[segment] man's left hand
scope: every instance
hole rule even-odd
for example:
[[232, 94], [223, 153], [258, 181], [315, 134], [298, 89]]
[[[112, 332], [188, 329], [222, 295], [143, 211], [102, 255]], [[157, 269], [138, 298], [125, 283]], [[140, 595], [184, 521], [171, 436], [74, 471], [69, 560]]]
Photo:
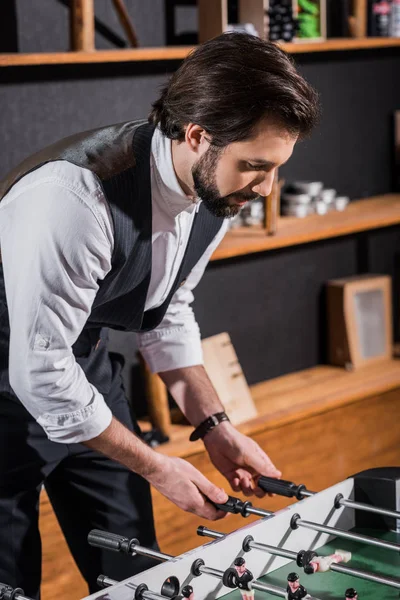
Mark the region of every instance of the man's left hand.
[[281, 478], [281, 473], [274, 465], [268, 456], [255, 441], [239, 432], [228, 422], [222, 422], [205, 436], [204, 443], [213, 464], [226, 478], [235, 492], [241, 492], [246, 496], [255, 495], [260, 498], [265, 496], [265, 492], [256, 486], [259, 475]]

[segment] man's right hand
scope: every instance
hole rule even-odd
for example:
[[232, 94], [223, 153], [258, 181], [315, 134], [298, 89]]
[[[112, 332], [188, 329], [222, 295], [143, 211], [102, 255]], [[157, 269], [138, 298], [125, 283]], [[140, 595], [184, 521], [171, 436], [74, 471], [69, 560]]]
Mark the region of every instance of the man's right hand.
[[228, 496], [225, 491], [212, 483], [198, 470], [192, 465], [184, 459], [159, 455], [160, 458], [154, 471], [146, 477], [151, 484], [163, 495], [179, 507], [188, 512], [193, 513], [200, 517], [210, 520], [217, 520], [227, 516], [225, 512], [216, 509], [208, 500], [221, 504], [227, 502]]
[[227, 513], [217, 510], [208, 500], [221, 504], [227, 502], [228, 496], [225, 491], [211, 483], [204, 475], [188, 462], [180, 458], [170, 457], [160, 454], [149, 447], [137, 436], [114, 417], [113, 417], [108, 428], [98, 436], [83, 443], [88, 447], [102, 453], [110, 458], [119, 462], [146, 479], [162, 494], [183, 510], [193, 513], [203, 518], [211, 520], [221, 519]]

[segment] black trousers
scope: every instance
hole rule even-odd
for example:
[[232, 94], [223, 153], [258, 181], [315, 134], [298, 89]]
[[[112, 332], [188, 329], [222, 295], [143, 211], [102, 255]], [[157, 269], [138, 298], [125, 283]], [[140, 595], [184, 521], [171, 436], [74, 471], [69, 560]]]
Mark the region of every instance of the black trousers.
[[[24, 589], [26, 596], [40, 600], [41, 562], [41, 543], [38, 522], [39, 493], [44, 484], [56, 515], [75, 560], [92, 593], [99, 590], [95, 580], [100, 573], [117, 580], [126, 578], [154, 565], [154, 561], [141, 557], [132, 557], [88, 546], [87, 534], [93, 527], [131, 537], [137, 537], [143, 546], [157, 547], [155, 535], [149, 485], [145, 480], [112, 460], [79, 444], [67, 445], [49, 441], [42, 429], [20, 403], [3, 394], [0, 398], [0, 582]], [[134, 432], [138, 428], [132, 419], [122, 385], [119, 368], [112, 365], [112, 382], [106, 400], [114, 415]]]

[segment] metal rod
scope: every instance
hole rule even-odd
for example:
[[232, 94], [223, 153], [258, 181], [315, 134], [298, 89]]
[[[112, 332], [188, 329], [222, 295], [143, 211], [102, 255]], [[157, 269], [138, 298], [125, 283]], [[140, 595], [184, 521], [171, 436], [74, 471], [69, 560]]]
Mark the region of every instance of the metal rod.
[[167, 561], [174, 557], [174, 556], [156, 551], [136, 544], [132, 544], [131, 548], [131, 552], [144, 556], [153, 558], [162, 561]]
[[[348, 499], [342, 498], [337, 502], [342, 506], [352, 508], [355, 510], [359, 510], [372, 513], [379, 514], [397, 519], [400, 519], [400, 511], [391, 510], [379, 507], [376, 507], [369, 504], [363, 503]], [[305, 489], [300, 492], [302, 497], [310, 497], [316, 495], [316, 492]]]
[[[257, 581], [251, 582], [251, 587], [256, 590], [267, 592], [276, 596], [281, 596], [279, 597], [287, 598], [287, 593], [285, 589], [281, 588], [271, 585], [264, 584]], [[307, 600], [319, 600], [319, 599], [311, 595], [307, 595]]]
[[[266, 552], [276, 555], [291, 559], [292, 560], [296, 560], [297, 556], [296, 552], [284, 549], [253, 541], [249, 541], [247, 545], [251, 548]], [[224, 534], [211, 529], [204, 527], [200, 530], [202, 531], [201, 535], [210, 537], [215, 539], [219, 539], [226, 536]]]
[[[286, 591], [282, 588], [270, 585], [264, 584], [255, 581], [251, 583], [252, 588], [257, 589], [261, 591], [268, 592], [281, 597], [286, 597]], [[199, 571], [203, 574], [210, 575], [217, 578], [221, 580], [223, 576], [223, 571], [218, 570], [208, 567], [204, 566], [200, 566]]]
[[296, 560], [297, 556], [296, 552], [284, 549], [281, 549], [261, 543], [250, 541], [249, 546], [250, 548], [258, 550], [282, 557], [288, 558], [292, 560]]
[[[332, 563], [330, 570], [360, 578], [369, 581], [374, 581], [400, 590], [400, 580], [353, 568], [345, 566], [339, 563]], [[250, 548], [287, 558], [294, 560], [296, 560], [298, 553], [288, 550], [249, 540], [248, 545]], [[207, 528], [202, 528], [202, 535], [214, 538], [224, 537], [224, 534]]]
[[219, 539], [225, 537], [226, 534], [224, 534], [208, 528], [206, 527], [202, 527], [201, 531], [202, 531], [201, 535], [207, 537], [211, 537], [217, 539]]
[[[170, 555], [159, 552], [138, 545], [132, 544], [131, 551], [144, 556], [150, 556], [162, 561], [167, 561], [174, 557]], [[254, 581], [252, 583], [252, 587], [261, 591], [268, 592], [274, 595], [285, 598], [286, 597], [286, 593], [285, 589], [274, 586], [261, 583]], [[217, 578], [221, 580], [224, 572], [204, 565], [200, 565], [199, 570], [202, 574], [206, 574]], [[164, 597], [149, 591], [144, 591], [142, 597], [146, 600], [164, 600]], [[310, 597], [310, 600], [320, 600], [317, 598]], [[104, 582], [109, 579], [105, 577]], [[22, 598], [20, 600], [31, 600]], [[219, 537], [224, 537], [222, 533]], [[206, 530], [211, 532], [213, 530]]]
[[353, 508], [356, 510], [360, 510], [372, 513], [379, 514], [397, 519], [400, 519], [400, 511], [395, 511], [386, 509], [379, 507], [375, 507], [368, 504], [358, 502], [346, 499], [342, 498], [344, 499], [339, 500], [339, 504], [348, 507]]
[[[110, 587], [115, 585], [121, 583], [108, 577], [104, 575], [100, 575], [97, 580], [98, 585], [103, 588]], [[150, 590], [146, 590], [142, 592], [141, 597], [146, 600], [165, 600], [165, 597]], [[135, 584], [131, 584], [131, 587], [134, 592], [137, 588], [139, 586]]]
[[118, 580], [114, 580], [104, 575], [100, 575], [97, 580], [98, 585], [102, 587], [110, 587], [115, 585], [120, 582], [116, 581]]
[[301, 491], [301, 495], [305, 497], [311, 497], [315, 495], [317, 493], [309, 490], [305, 489]]
[[208, 567], [204, 565], [199, 566], [199, 571], [203, 574], [205, 574], [222, 579], [223, 573], [223, 571], [218, 570], [211, 567]]
[[273, 516], [275, 513], [266, 510], [253, 507], [249, 507], [245, 509], [248, 514], [252, 514], [263, 517], [268, 516]]
[[296, 520], [296, 525], [317, 531], [327, 533], [340, 538], [348, 539], [359, 542], [393, 551], [400, 552], [400, 544], [383, 541], [375, 538], [351, 532], [347, 532], [340, 529], [335, 528], [307, 521], [300, 518]]
[[347, 567], [341, 564], [333, 563], [330, 568], [330, 570], [354, 576], [365, 580], [380, 583], [400, 590], [400, 581], [393, 578], [380, 575], [369, 572], [362, 571], [351, 567]]
[[269, 585], [255, 581], [251, 583], [251, 587], [256, 590], [257, 590], [270, 593], [276, 596], [282, 597], [285, 598], [287, 597], [286, 591], [284, 588], [280, 588], [275, 586]]
[[165, 600], [165, 596], [155, 593], [149, 590], [142, 592], [141, 597], [146, 600]]

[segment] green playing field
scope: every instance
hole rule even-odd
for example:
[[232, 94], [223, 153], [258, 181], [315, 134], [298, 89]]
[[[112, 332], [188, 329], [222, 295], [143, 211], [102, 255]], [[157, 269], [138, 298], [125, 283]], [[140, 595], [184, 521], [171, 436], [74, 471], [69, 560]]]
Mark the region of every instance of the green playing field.
[[[354, 587], [359, 595], [359, 600], [399, 600], [399, 590], [380, 584], [367, 581], [347, 575], [331, 572], [307, 575], [292, 561], [285, 566], [262, 578], [259, 581], [286, 588], [286, 578], [289, 572], [295, 571], [299, 574], [301, 583], [307, 590], [309, 594], [323, 600], [344, 600], [344, 593], [347, 588]], [[321, 555], [330, 555], [337, 549], [348, 550], [352, 552], [352, 559], [346, 566], [355, 568], [400, 579], [400, 557], [398, 553], [342, 539], [337, 538], [317, 551]], [[400, 543], [400, 534], [363, 529], [356, 531], [370, 536], [394, 542]], [[255, 590], [255, 600], [270, 599], [277, 597]], [[224, 597], [224, 600], [240, 600], [240, 591], [236, 590]], [[252, 567], [249, 553], [249, 566]], [[261, 538], [255, 541], [262, 543]], [[250, 552], [259, 552], [256, 549]]]

